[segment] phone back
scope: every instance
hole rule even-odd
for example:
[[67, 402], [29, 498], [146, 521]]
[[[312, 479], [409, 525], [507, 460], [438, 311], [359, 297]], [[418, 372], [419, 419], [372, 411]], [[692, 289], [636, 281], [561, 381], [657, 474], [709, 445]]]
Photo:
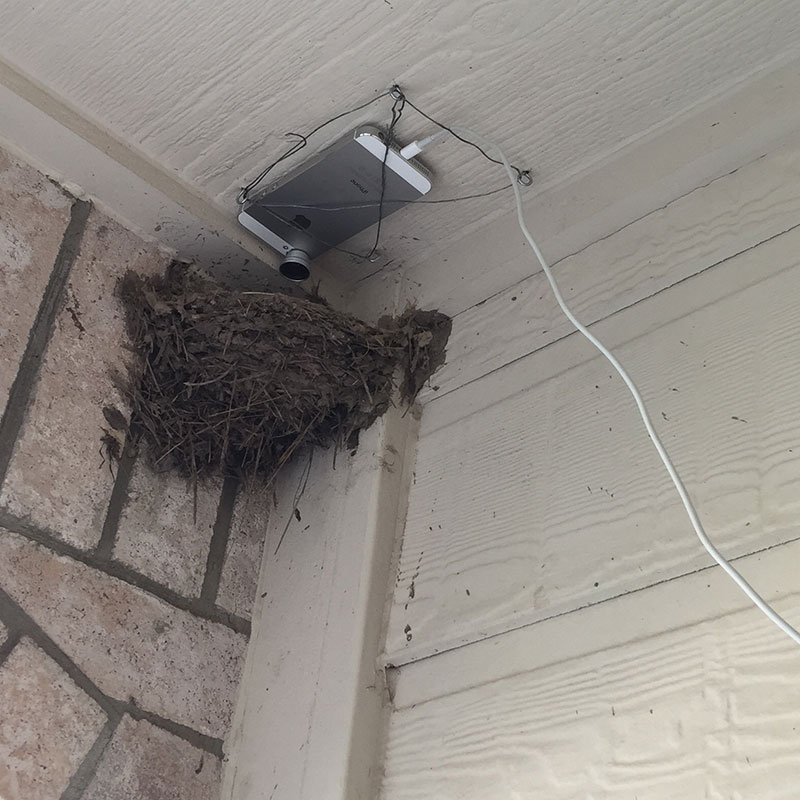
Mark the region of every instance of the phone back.
[[246, 205], [238, 217], [241, 223], [277, 249], [299, 248], [313, 258], [377, 223], [381, 209], [381, 186], [385, 185], [382, 213], [384, 218], [431, 189], [427, 171], [418, 164], [402, 159], [394, 148], [390, 147], [385, 166], [383, 161], [386, 150], [379, 129], [367, 127], [358, 130], [267, 188]]

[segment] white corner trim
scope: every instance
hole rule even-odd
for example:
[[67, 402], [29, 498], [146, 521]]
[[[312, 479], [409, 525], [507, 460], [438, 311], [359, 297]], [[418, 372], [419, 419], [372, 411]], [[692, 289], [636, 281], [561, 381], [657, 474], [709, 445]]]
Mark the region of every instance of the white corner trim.
[[391, 573], [396, 535], [402, 528], [410, 478], [405, 454], [414, 452], [416, 419], [394, 407], [361, 436], [361, 443], [354, 458], [339, 452], [334, 470], [332, 451], [315, 453], [304, 494], [297, 504], [300, 520], [294, 514], [294, 499], [309, 461], [302, 455], [280, 475], [276, 489], [278, 504], [269, 522], [250, 641], [231, 734], [225, 747], [229, 755], [223, 779], [223, 800], [374, 800], [381, 764], [385, 686], [379, 664], [387, 588], [392, 586]]
[[[279, 261], [276, 253], [238, 224], [236, 208], [226, 211], [215, 206], [196, 189], [120, 139], [43, 86], [0, 58], [0, 143], [48, 175], [98, 203], [106, 212], [145, 239], [155, 241], [176, 252], [180, 258], [193, 261], [216, 277], [250, 289], [276, 288], [296, 295], [296, 287], [281, 277], [276, 269]], [[328, 299], [335, 304], [345, 295], [342, 287], [324, 271], [315, 266], [314, 275]]]

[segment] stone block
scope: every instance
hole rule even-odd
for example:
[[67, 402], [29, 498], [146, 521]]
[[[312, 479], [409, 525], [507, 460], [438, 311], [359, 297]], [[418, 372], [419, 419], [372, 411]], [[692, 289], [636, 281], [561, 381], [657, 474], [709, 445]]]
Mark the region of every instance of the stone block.
[[116, 558], [186, 597], [200, 596], [221, 489], [220, 481], [199, 485], [196, 495], [190, 482], [173, 473], [154, 474], [140, 459], [134, 468], [126, 504], [120, 520], [114, 554]]
[[8, 629], [4, 626], [2, 622], [0, 622], [0, 647], [4, 644], [8, 637]]
[[125, 348], [126, 337], [121, 307], [114, 293], [118, 278], [129, 268], [145, 273], [161, 272], [167, 262], [165, 254], [154, 245], [149, 245], [95, 209], [91, 213], [70, 278], [65, 303], [56, 319], [55, 330], [44, 359], [33, 405], [18, 440], [0, 500], [13, 513], [81, 548], [91, 548], [99, 540], [113, 483], [109, 464], [102, 465], [101, 438], [108, 425], [102, 413], [106, 404], [127, 411], [123, 397], [112, 381], [112, 371], [124, 371], [129, 354]]
[[0, 797], [4, 800], [58, 800], [105, 723], [105, 714], [59, 667], [28, 639], [23, 638], [10, 654], [0, 669]]
[[250, 618], [260, 569], [262, 554], [269, 518], [273, 493], [258, 482], [242, 488], [236, 498], [216, 604], [228, 611], [246, 618]]
[[229, 727], [234, 697], [244, 657], [247, 639], [223, 625], [200, 619], [126, 583], [66, 557], [62, 557], [0, 527], [0, 584], [30, 615], [91, 680], [107, 694], [214, 737], [223, 738]]
[[69, 222], [72, 200], [38, 171], [19, 162], [0, 149], [0, 415], [4, 412], [9, 392], [28, 341], [28, 337], [60, 247], [63, 234]]
[[83, 795], [82, 800], [219, 800], [221, 763], [218, 758], [203, 751], [189, 743], [145, 721], [136, 721], [129, 717], [124, 717], [107, 748], [93, 778]]

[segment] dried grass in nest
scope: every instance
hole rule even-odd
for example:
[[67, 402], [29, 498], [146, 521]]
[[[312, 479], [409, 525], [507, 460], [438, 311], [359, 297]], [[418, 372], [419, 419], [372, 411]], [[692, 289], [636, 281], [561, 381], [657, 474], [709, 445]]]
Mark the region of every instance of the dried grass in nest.
[[372, 326], [319, 302], [273, 293], [239, 293], [173, 267], [165, 278], [142, 277], [130, 271], [121, 281], [120, 290], [133, 347], [140, 358], [125, 383], [133, 407], [132, 430], [146, 443], [149, 459], [156, 469], [177, 468], [182, 474], [196, 478], [219, 472], [272, 477], [299, 447], [343, 445], [387, 410], [392, 401], [399, 367], [402, 397], [409, 402], [444, 359], [444, 348], [450, 332], [450, 320], [443, 314], [410, 309], [400, 317]]

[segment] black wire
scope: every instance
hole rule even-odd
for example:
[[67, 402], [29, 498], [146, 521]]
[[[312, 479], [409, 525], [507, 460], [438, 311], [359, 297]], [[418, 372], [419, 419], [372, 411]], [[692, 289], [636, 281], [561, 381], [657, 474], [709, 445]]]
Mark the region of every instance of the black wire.
[[[510, 184], [486, 192], [452, 198], [447, 198], [436, 200], [424, 200], [420, 199], [411, 201], [401, 200], [384, 200], [384, 205], [388, 203], [398, 203], [410, 205], [421, 204], [441, 204], [459, 202], [467, 200], [487, 197], [512, 188]], [[366, 208], [378, 205], [378, 203], [357, 203], [340, 205], [328, 208], [324, 205], [298, 204], [273, 205], [269, 206], [270, 211], [279, 219], [288, 225], [292, 224], [290, 220], [278, 214], [272, 209], [283, 207], [295, 209], [328, 210], [336, 211], [357, 208]], [[305, 231], [306, 235], [328, 248], [361, 260], [366, 260], [373, 254], [374, 250], [367, 256], [332, 244], [309, 231]], [[376, 237], [376, 245], [379, 238]]]
[[[459, 202], [487, 197], [511, 189], [511, 183], [485, 192], [440, 199], [416, 199], [412, 200], [402, 199], [385, 199], [383, 204], [401, 204], [406, 205], [429, 204], [443, 204]], [[378, 206], [379, 202], [370, 202], [366, 203], [349, 203], [337, 204], [333, 203], [323, 204], [308, 204], [286, 203], [268, 204], [270, 209], [281, 208], [303, 209], [327, 211], [339, 211], [368, 208]]]
[[285, 135], [297, 137], [301, 140], [293, 145], [276, 160], [263, 169], [257, 176], [241, 189], [238, 198], [240, 203], [244, 203], [253, 189], [257, 187], [271, 170], [283, 161], [295, 154], [307, 146], [308, 139], [324, 127], [344, 117], [357, 112], [371, 105], [380, 99], [390, 94], [391, 90], [380, 94], [360, 105], [339, 114], [318, 125], [307, 134], [289, 133]]
[[[369, 261], [375, 254], [379, 246], [384, 213], [385, 195], [387, 180], [387, 164], [390, 148], [394, 140], [394, 131], [402, 115], [406, 102], [404, 97], [395, 98], [391, 111], [392, 118], [384, 136], [385, 151], [382, 162], [381, 173], [381, 188], [380, 199], [378, 203], [378, 217], [375, 241], [370, 251], [365, 255], [329, 243], [310, 231], [305, 231], [306, 235], [326, 247], [361, 260]], [[306, 140], [323, 126], [319, 126], [302, 139]], [[290, 221], [277, 214], [274, 215], [286, 223], [292, 225]], [[287, 207], [296, 208], [304, 207], [287, 203]], [[363, 204], [364, 208], [375, 204]], [[289, 156], [285, 153], [282, 158]], [[304, 206], [311, 208], [315, 206]]]
[[[450, 198], [446, 198], [435, 200], [427, 200], [419, 199], [410, 201], [404, 200], [384, 200], [384, 205], [392, 203], [398, 203], [406, 205], [427, 204], [446, 204], [487, 197], [510, 189], [513, 187], [509, 184], [486, 192]], [[373, 207], [379, 203], [353, 203], [329, 207], [325, 205], [299, 204], [288, 204], [278, 204], [269, 206], [272, 213], [282, 221], [289, 225], [293, 224], [290, 220], [276, 213], [273, 209], [283, 207], [295, 209], [326, 210], [334, 211]], [[361, 260], [366, 260], [367, 256], [332, 244], [309, 231], [305, 231], [306, 235], [328, 248]]]
[[[384, 214], [387, 163], [390, 147], [394, 140], [394, 130], [402, 115], [406, 100], [403, 95], [394, 100], [391, 111], [392, 118], [385, 135], [385, 151], [381, 168], [381, 189], [375, 242], [368, 254], [364, 255], [328, 243], [308, 231], [309, 236], [329, 248], [360, 259], [369, 260], [378, 250]], [[390, 94], [389, 90], [362, 104], [327, 120], [314, 128], [306, 135], [288, 131], [287, 136], [299, 137], [299, 141], [294, 144], [277, 159], [266, 167], [260, 174], [241, 189], [238, 199], [240, 203], [245, 203], [250, 192], [259, 185], [266, 175], [277, 165], [306, 147], [309, 138], [326, 126], [343, 117], [361, 110], [371, 105], [378, 100]]]
[[[492, 163], [503, 166], [503, 162], [490, 156], [480, 145], [458, 134], [449, 127], [437, 120], [410, 101], [405, 96], [399, 88], [395, 86], [391, 90], [400, 95], [410, 107], [422, 116], [440, 128], [448, 132], [457, 139], [462, 142], [471, 146], [479, 151], [486, 159]], [[511, 167], [516, 173], [518, 180], [523, 179], [524, 171], [511, 163]]]
[[512, 188], [512, 184], [508, 184], [485, 192], [451, 198], [436, 199], [430, 200], [419, 200], [413, 201], [413, 203], [432, 204], [443, 204], [487, 197]]
[[370, 251], [363, 259], [368, 260], [376, 253], [379, 244], [384, 213], [384, 205], [386, 185], [386, 178], [387, 162], [390, 148], [394, 141], [394, 133], [396, 126], [402, 115], [406, 102], [405, 96], [401, 96], [395, 100], [391, 110], [392, 118], [386, 134], [385, 145], [385, 150], [381, 167], [381, 190], [378, 209], [378, 217], [375, 241]]
[[[385, 135], [385, 143], [386, 147], [381, 167], [381, 192], [378, 204], [378, 216], [375, 242], [368, 254], [364, 255], [328, 243], [308, 231], [307, 235], [326, 247], [362, 260], [369, 260], [376, 254], [379, 245], [386, 203], [407, 203], [407, 201], [385, 200], [387, 163], [390, 147], [394, 141], [394, 131], [407, 104], [422, 116], [460, 141], [476, 149], [491, 163], [502, 165], [501, 161], [492, 157], [479, 145], [462, 136], [421, 109], [409, 100], [396, 84], [389, 90], [353, 108], [339, 114], [318, 125], [306, 135], [288, 131], [287, 135], [300, 139], [240, 190], [238, 201], [242, 204], [246, 201], [251, 191], [258, 186], [272, 169], [307, 146], [309, 138], [326, 126], [344, 117], [366, 108], [387, 95], [391, 95], [394, 100], [391, 111], [392, 118]], [[411, 202], [426, 204], [445, 204], [490, 196], [513, 187], [507, 185], [486, 192], [451, 198], [428, 200], [419, 199]], [[520, 182], [530, 174], [511, 164]], [[375, 204], [352, 204], [339, 207], [343, 209], [369, 207]], [[324, 210], [325, 206], [294, 206], [290, 207], [316, 208]]]

